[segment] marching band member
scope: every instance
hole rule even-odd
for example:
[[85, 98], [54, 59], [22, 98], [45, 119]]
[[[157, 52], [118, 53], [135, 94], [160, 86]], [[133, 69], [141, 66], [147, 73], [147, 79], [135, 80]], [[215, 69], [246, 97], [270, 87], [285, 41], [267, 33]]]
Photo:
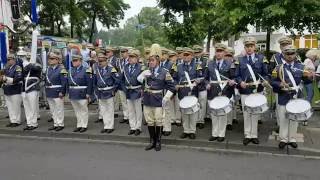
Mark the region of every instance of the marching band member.
[[[283, 52], [278, 52], [275, 54], [274, 54], [270, 60], [270, 66], [269, 71], [273, 73], [276, 73], [275, 69], [277, 65], [280, 65], [284, 63], [285, 62], [284, 57], [284, 56]], [[291, 39], [288, 37], [284, 36], [279, 39], [278, 42], [280, 45], [280, 47], [281, 51], [283, 51], [283, 49], [285, 46], [292, 45], [292, 39]], [[279, 126], [280, 122], [279, 124], [278, 109], [277, 107], [278, 103], [278, 93], [274, 92], [275, 102], [275, 107], [274, 105], [275, 111], [275, 115], [277, 123], [277, 126]], [[279, 132], [279, 127], [277, 127], [276, 132]]]
[[75, 113], [77, 119], [77, 123], [76, 128], [72, 131], [74, 132], [78, 132], [82, 133], [86, 131], [87, 129], [89, 115], [88, 112], [88, 104], [90, 100], [90, 96], [92, 93], [92, 73], [91, 68], [82, 66], [82, 57], [79, 53], [77, 54], [72, 54], [72, 67], [69, 74], [68, 79], [68, 86], [69, 98]]
[[[178, 96], [179, 100], [180, 100], [191, 93], [191, 95], [198, 97], [198, 90], [196, 85], [197, 85], [203, 81], [204, 79], [200, 80], [198, 79], [203, 78], [202, 66], [200, 64], [196, 64], [195, 61], [192, 61], [194, 51], [190, 48], [185, 48], [183, 54], [184, 56], [183, 63], [178, 65], [177, 70], [174, 77], [175, 81], [178, 86]], [[197, 112], [193, 114], [186, 114], [182, 113], [182, 117], [183, 125], [184, 132], [181, 134], [180, 138], [184, 139], [184, 138], [188, 137], [191, 139], [195, 139], [196, 137], [195, 132], [196, 134], [196, 124], [198, 117], [198, 112]], [[187, 72], [194, 86], [195, 87], [190, 87], [188, 84], [187, 78], [185, 74], [185, 72]]]
[[[231, 100], [232, 98], [233, 108], [232, 113], [230, 113], [226, 116], [228, 117], [227, 130], [230, 130], [230, 132], [233, 128], [232, 124], [237, 122], [237, 114], [236, 97], [236, 93], [237, 89], [235, 88], [233, 88], [232, 91], [233, 91]], [[234, 54], [235, 52], [233, 48], [229, 47], [227, 47], [225, 51], [225, 60], [230, 62], [231, 64], [231, 68], [230, 66], [231, 71], [235, 72], [236, 67], [234, 63], [235, 63]]]
[[[112, 57], [108, 56], [111, 52], [113, 54], [112, 49], [109, 49], [109, 54], [108, 53], [108, 48], [107, 51], [107, 57], [110, 59], [111, 57], [111, 61], [108, 62], [114, 67], [115, 67], [120, 76], [123, 76], [124, 68], [127, 63], [128, 65], [128, 48], [122, 47], [120, 50], [121, 54], [121, 58], [119, 59], [117, 59], [112, 55]], [[129, 115], [125, 90], [126, 92], [124, 78], [119, 78], [123, 80], [121, 81], [117, 92], [118, 94], [118, 98], [115, 100], [120, 100], [121, 105], [123, 114], [123, 119], [119, 121], [121, 122], [119, 123], [129, 123]]]
[[45, 88], [47, 99], [50, 109], [54, 123], [53, 126], [48, 129], [49, 130], [61, 131], [64, 127], [64, 97], [66, 93], [67, 81], [67, 72], [63, 65], [58, 63], [62, 59], [62, 55], [59, 51], [55, 51], [50, 53], [49, 54], [48, 63], [49, 67], [47, 69], [45, 80]]
[[5, 69], [4, 70], [4, 74], [0, 76], [0, 84], [4, 83], [2, 88], [3, 88], [7, 107], [8, 109], [10, 123], [5, 127], [16, 127], [20, 125], [21, 125], [21, 110], [22, 96], [21, 98], [22, 83], [21, 83], [23, 79], [21, 66], [18, 65], [15, 58], [13, 54], [8, 54], [7, 61], [7, 65]]
[[[172, 100], [170, 99], [168, 103], [167, 102], [164, 108], [165, 113], [164, 117], [163, 126], [163, 135], [165, 136], [169, 136], [171, 133], [171, 124], [173, 112], [172, 105]], [[169, 50], [165, 48], [161, 48], [162, 55], [160, 59], [160, 68], [164, 69], [165, 70], [170, 73], [171, 73], [172, 67], [173, 67], [173, 63], [168, 59], [170, 57], [168, 56]]]
[[[289, 145], [294, 148], [297, 148], [298, 146], [296, 142], [295, 136], [297, 132], [298, 122], [294, 121], [289, 122], [290, 120], [286, 116], [286, 104], [293, 98], [301, 95], [301, 91], [299, 89], [298, 95], [294, 85], [298, 87], [303, 77], [303, 72], [294, 69], [304, 70], [304, 66], [300, 62], [296, 61], [296, 49], [292, 45], [288, 45], [283, 48], [283, 60], [284, 60], [282, 64], [276, 67], [276, 73], [273, 73], [273, 78], [271, 84], [274, 91], [278, 93], [278, 111], [279, 123], [280, 127], [279, 134], [280, 139], [279, 148], [282, 149], [287, 145]], [[312, 78], [312, 72], [307, 75], [310, 78]], [[290, 136], [289, 138], [288, 130], [290, 127]]]
[[17, 54], [22, 58], [23, 62], [23, 78], [24, 76], [23, 87], [22, 98], [27, 122], [27, 126], [23, 129], [26, 130], [33, 130], [37, 128], [38, 126], [37, 119], [38, 121], [39, 111], [39, 101], [40, 81], [42, 70], [42, 68], [40, 64], [31, 62], [28, 54], [29, 53], [21, 51]]
[[[174, 95], [173, 100], [169, 102], [171, 104], [170, 108], [172, 109], [172, 113], [171, 124], [174, 124], [179, 127], [179, 126], [183, 125], [181, 123], [181, 113], [179, 103], [180, 102], [178, 96], [176, 95]], [[177, 70], [178, 63], [177, 58], [177, 53], [173, 51], [170, 51], [169, 54], [169, 59], [172, 63], [173, 65], [171, 70], [170, 73], [173, 77], [174, 74]]]
[[[236, 68], [235, 76], [239, 91], [241, 95], [241, 99], [244, 119], [244, 137], [243, 144], [246, 145], [251, 142], [255, 144], [259, 144], [258, 134], [257, 130], [258, 122], [260, 115], [254, 114], [249, 114], [244, 108], [245, 103], [245, 99], [251, 94], [257, 91], [258, 93], [263, 91], [263, 87], [261, 84], [257, 85], [257, 82], [254, 82], [254, 79], [258, 79], [257, 76], [260, 75], [266, 79], [268, 79], [267, 74], [268, 76], [268, 67], [267, 65], [268, 61], [264, 57], [264, 56], [259, 54], [255, 54], [256, 43], [256, 39], [253, 37], [247, 37], [244, 42], [246, 54], [245, 56], [239, 58], [235, 63], [237, 67]], [[247, 83], [256, 83], [254, 86], [250, 85]]]
[[142, 68], [141, 64], [138, 63], [138, 61], [140, 54], [139, 50], [131, 50], [129, 53], [129, 62], [124, 68], [124, 79], [126, 90], [127, 106], [128, 104], [129, 120], [130, 130], [128, 134], [129, 135], [135, 134], [136, 136], [140, 135], [141, 131], [142, 117], [142, 87], [141, 83], [137, 80], [138, 75], [141, 73]]
[[[204, 121], [207, 111], [207, 92], [205, 83], [203, 82], [198, 85], [199, 97], [200, 109], [198, 115], [197, 122], [197, 126], [199, 129], [203, 129], [204, 127]], [[194, 51], [194, 59], [195, 63], [201, 66], [204, 72], [207, 64], [207, 60], [202, 56], [203, 54], [203, 49], [201, 46], [197, 45], [196, 45], [193, 47]]]
[[[230, 99], [232, 97], [235, 81], [231, 80], [234, 76], [234, 72], [231, 68], [231, 62], [224, 59], [225, 51], [227, 47], [224, 44], [218, 43], [215, 46], [215, 61], [209, 61], [208, 66], [205, 77], [208, 82], [207, 86], [208, 96], [208, 101], [211, 101], [215, 97], [220, 95], [224, 95]], [[209, 141], [214, 141], [216, 140], [220, 142], [224, 141], [225, 137], [225, 133], [228, 120], [227, 118], [227, 114], [222, 116], [217, 116], [211, 113], [212, 125], [212, 135], [209, 139]], [[225, 79], [221, 77], [220, 74], [230, 79], [224, 85], [216, 82]]]
[[[169, 101], [171, 97], [175, 92], [175, 88], [173, 79], [169, 72], [160, 67], [161, 47], [157, 44], [153, 44], [151, 47], [149, 60], [148, 63], [149, 69], [142, 72], [137, 78], [138, 81], [144, 84], [143, 102], [144, 106], [144, 116], [148, 125], [148, 129], [150, 138], [150, 144], [144, 150], [150, 150], [154, 148], [157, 152], [161, 150], [161, 138], [163, 123], [163, 106]], [[165, 95], [163, 96], [163, 90], [167, 90]]]
[[119, 75], [116, 70], [113, 66], [109, 64], [106, 57], [103, 53], [99, 53], [98, 56], [98, 63], [93, 71], [94, 73], [93, 82], [93, 86], [96, 91], [99, 102], [99, 110], [103, 120], [104, 126], [102, 130], [101, 129], [101, 133], [112, 133], [114, 130], [114, 97], [119, 81]]

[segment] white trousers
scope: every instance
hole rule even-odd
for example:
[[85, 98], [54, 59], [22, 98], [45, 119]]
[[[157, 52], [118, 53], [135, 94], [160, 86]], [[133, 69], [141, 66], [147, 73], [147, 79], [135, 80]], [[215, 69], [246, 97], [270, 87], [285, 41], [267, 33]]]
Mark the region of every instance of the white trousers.
[[226, 128], [227, 124], [227, 115], [221, 116], [216, 116], [212, 114], [214, 113], [211, 113], [212, 125], [212, 136], [215, 137], [225, 137]]
[[[288, 120], [290, 119], [286, 118], [286, 109], [284, 105], [280, 105], [276, 106], [278, 107], [279, 125], [280, 127], [279, 129], [279, 133], [280, 141], [285, 142], [296, 142], [296, 141], [295, 137], [297, 133], [298, 123], [299, 122], [293, 121], [288, 122], [290, 121]], [[289, 135], [290, 133], [290, 137], [289, 139]], [[290, 125], [290, 127], [289, 127], [289, 123]], [[289, 131], [289, 128], [291, 129]]]
[[54, 127], [55, 127], [59, 126], [64, 127], [64, 100], [60, 98], [47, 98], [48, 103], [50, 108], [50, 110], [54, 123]]
[[77, 128], [87, 128], [88, 122], [88, 115], [89, 117], [88, 110], [88, 100], [86, 99], [81, 99], [79, 100], [70, 100], [71, 103], [73, 107], [77, 120]]
[[278, 107], [279, 107], [278, 102], [278, 93], [274, 93], [275, 101], [275, 107], [276, 105], [275, 110], [275, 114], [278, 127], [280, 124], [279, 118]]
[[171, 100], [169, 100], [163, 108], [164, 112], [163, 127], [163, 131], [171, 132], [172, 126], [171, 128], [171, 123], [173, 122], [175, 118], [174, 116], [173, 101]]
[[243, 112], [244, 122], [244, 132], [245, 138], [257, 138], [258, 136], [258, 131], [257, 133], [258, 127], [258, 119], [262, 116], [258, 114], [251, 114], [244, 110], [245, 104], [245, 99], [249, 96], [247, 95], [241, 95], [241, 99]]
[[236, 102], [232, 102], [234, 101], [230, 102], [232, 103], [232, 111], [231, 112], [227, 114], [227, 123], [228, 125], [232, 125], [233, 119], [238, 119], [236, 118], [237, 116], [236, 115], [237, 111], [236, 106]]
[[198, 111], [193, 114], [186, 114], [182, 113], [182, 117], [184, 132], [185, 133], [189, 134], [190, 133], [196, 133], [196, 125], [198, 117], [198, 115], [199, 111]]
[[180, 103], [179, 105], [180, 101], [178, 97], [178, 95], [176, 95], [173, 100], [172, 102], [173, 108], [172, 108], [174, 111], [174, 116], [173, 120], [174, 118], [173, 122], [180, 123], [181, 123], [181, 118]]
[[138, 99], [132, 100], [128, 99], [127, 101], [129, 116], [129, 121], [130, 129], [133, 130], [141, 130], [142, 118], [142, 105], [141, 103], [142, 99], [140, 98]]
[[199, 99], [200, 109], [198, 115], [197, 123], [204, 123], [204, 118], [206, 117], [207, 109], [207, 92], [206, 90], [204, 91], [200, 91], [199, 94], [198, 101]]
[[27, 93], [23, 92], [22, 94], [22, 98], [25, 112], [27, 124], [27, 126], [31, 126], [36, 127], [38, 126], [37, 119], [37, 118], [39, 114], [39, 91], [32, 91]]
[[121, 105], [123, 113], [124, 119], [129, 119], [129, 116], [127, 104], [126, 94], [122, 91], [118, 91], [119, 93]]
[[114, 129], [114, 98], [112, 97], [113, 98], [103, 99], [99, 99], [99, 114], [101, 114], [103, 121], [104, 125], [104, 129]]
[[6, 104], [7, 106], [9, 115], [10, 123], [16, 123], [21, 124], [21, 107], [22, 99], [21, 94], [17, 94], [15, 95], [5, 95]]

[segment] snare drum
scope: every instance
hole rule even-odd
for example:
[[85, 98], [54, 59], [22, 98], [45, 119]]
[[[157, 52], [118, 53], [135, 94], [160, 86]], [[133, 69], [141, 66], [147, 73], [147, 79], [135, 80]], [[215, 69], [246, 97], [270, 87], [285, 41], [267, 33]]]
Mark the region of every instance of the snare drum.
[[232, 104], [229, 98], [225, 96], [218, 96], [209, 102], [209, 106], [212, 113], [216, 116], [222, 116], [227, 114], [232, 111]]
[[302, 99], [291, 99], [286, 105], [286, 115], [288, 119], [295, 121], [305, 121], [309, 119], [312, 115], [313, 114], [312, 112], [310, 103], [306, 100]]
[[198, 102], [198, 98], [197, 98], [194, 96], [185, 96], [182, 100], [181, 98], [179, 105], [182, 113], [185, 114], [192, 114], [198, 112], [200, 108], [200, 104]]
[[244, 105], [246, 111], [251, 114], [260, 114], [266, 112], [268, 109], [267, 99], [264, 95], [257, 93], [253, 93], [255, 94], [250, 94], [245, 100]]

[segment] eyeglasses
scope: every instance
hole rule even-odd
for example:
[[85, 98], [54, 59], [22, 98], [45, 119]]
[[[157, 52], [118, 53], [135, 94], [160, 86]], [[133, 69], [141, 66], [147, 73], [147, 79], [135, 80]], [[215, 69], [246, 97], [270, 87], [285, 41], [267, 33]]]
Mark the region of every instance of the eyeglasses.
[[110, 53], [112, 51], [106, 51], [106, 53]]
[[57, 58], [50, 57], [49, 60], [55, 60]]
[[126, 51], [119, 51], [122, 53], [128, 52]]

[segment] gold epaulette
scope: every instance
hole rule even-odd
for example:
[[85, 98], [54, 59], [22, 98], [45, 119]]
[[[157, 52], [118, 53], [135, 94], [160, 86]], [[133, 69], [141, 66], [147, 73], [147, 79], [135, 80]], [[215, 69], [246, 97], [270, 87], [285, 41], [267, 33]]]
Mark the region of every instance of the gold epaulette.
[[19, 66], [17, 66], [15, 71], [18, 72], [22, 72], [22, 68]]
[[165, 80], [168, 81], [172, 81], [173, 79], [170, 73], [168, 71], [166, 74]]
[[202, 70], [202, 68], [201, 64], [197, 64], [196, 70]]
[[92, 74], [92, 70], [91, 67], [89, 67], [86, 69], [86, 73]]

